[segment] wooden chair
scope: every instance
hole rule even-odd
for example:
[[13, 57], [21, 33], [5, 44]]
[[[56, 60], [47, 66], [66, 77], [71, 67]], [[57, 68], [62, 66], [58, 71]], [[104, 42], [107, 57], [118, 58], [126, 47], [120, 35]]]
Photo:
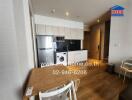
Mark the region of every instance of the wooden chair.
[[80, 79], [76, 79], [75, 81], [74, 79], [75, 90], [77, 93], [78, 88], [80, 84]]
[[[120, 67], [122, 72], [123, 70], [124, 72], [124, 78], [123, 83], [125, 80], [127, 72], [128, 73], [132, 73], [132, 59], [129, 59], [122, 61], [122, 63]], [[119, 72], [119, 76], [120, 78], [120, 74]]]
[[[39, 99], [42, 100], [73, 100], [71, 99], [76, 100], [77, 100], [76, 94], [75, 90], [74, 83], [72, 80], [70, 83], [61, 88], [57, 89], [47, 92], [41, 93], [43, 92], [39, 92]], [[73, 94], [73, 98], [72, 96]]]

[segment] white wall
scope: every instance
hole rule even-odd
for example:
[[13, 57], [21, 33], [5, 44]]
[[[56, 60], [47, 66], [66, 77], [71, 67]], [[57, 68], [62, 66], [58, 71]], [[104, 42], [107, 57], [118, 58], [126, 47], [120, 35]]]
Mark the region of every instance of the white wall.
[[13, 0], [14, 6], [13, 4], [14, 8], [13, 7], [14, 12], [15, 26], [17, 39], [17, 43], [19, 58], [19, 62], [20, 60], [19, 64], [21, 65], [19, 65], [21, 69], [21, 73], [23, 74], [23, 77], [26, 77], [27, 74], [24, 73], [26, 73], [34, 66], [33, 57], [33, 47], [31, 38], [32, 38], [31, 32], [30, 28], [31, 30], [29, 15], [29, 11], [27, 6], [28, 2], [27, 1], [29, 0], [23, 0], [17, 1], [19, 0]]
[[[13, 14], [13, 8], [12, 1], [10, 0], [1, 0], [0, 3], [0, 36], [0, 89], [0, 96], [2, 100], [9, 100], [7, 99], [14, 100], [18, 100], [18, 97], [16, 95], [18, 91], [19, 94], [21, 83], [21, 77], [19, 73], [20, 73], [18, 59], [18, 53], [16, 37], [15, 30]], [[6, 95], [9, 94], [8, 96]]]
[[[131, 36], [127, 38], [129, 38], [129, 41], [130, 51], [132, 51], [132, 4], [132, 0], [129, 0], [129, 5], [128, 3], [129, 8], [129, 12], [128, 25], [128, 34], [130, 34]], [[128, 52], [129, 53], [130, 53], [131, 58], [132, 56], [132, 52]]]
[[132, 28], [129, 27], [132, 26], [132, 22], [131, 24], [127, 24], [130, 23], [128, 22], [132, 20], [130, 17], [130, 12], [132, 12], [132, 8], [131, 10], [130, 8], [131, 5], [132, 6], [131, 4], [130, 6], [129, 3], [127, 2], [121, 5], [125, 7], [125, 11], [124, 15], [126, 16], [122, 17], [112, 17], [111, 19], [111, 23], [110, 38], [109, 56], [109, 63], [112, 63], [117, 64], [115, 65], [119, 67], [116, 67], [116, 70], [117, 72], [122, 60], [127, 58], [132, 57], [132, 51], [131, 53], [132, 47], [131, 43], [132, 39], [132, 29], [130, 32], [130, 28], [131, 30]]
[[[0, 98], [3, 100], [21, 100], [22, 98], [22, 90], [24, 82], [30, 69], [33, 68], [34, 64], [33, 59], [33, 54], [31, 45], [32, 43], [31, 38], [30, 25], [29, 16], [27, 12], [23, 12], [26, 11], [22, 8], [27, 8], [27, 10], [28, 12], [28, 4], [27, 0], [0, 0], [0, 43]], [[25, 3], [24, 7], [23, 4], [23, 3]], [[26, 20], [26, 24], [25, 22]]]

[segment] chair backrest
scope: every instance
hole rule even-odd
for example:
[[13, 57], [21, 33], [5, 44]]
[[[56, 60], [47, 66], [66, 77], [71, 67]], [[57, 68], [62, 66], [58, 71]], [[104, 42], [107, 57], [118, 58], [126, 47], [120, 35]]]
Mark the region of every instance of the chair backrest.
[[127, 60], [123, 60], [121, 66], [122, 68], [124, 64], [131, 65], [132, 65], [132, 59], [125, 59]]
[[[73, 94], [73, 96], [74, 100], [77, 100], [76, 94], [74, 86], [74, 82], [72, 80], [71, 82], [63, 87], [49, 92], [45, 92], [43, 93], [39, 92], [39, 99], [42, 100], [42, 98], [47, 98], [51, 97], [56, 96], [63, 93], [67, 91], [69, 92], [69, 100], [72, 100], [72, 94]], [[73, 93], [72, 93], [72, 92], [73, 92]]]
[[125, 70], [125, 71], [132, 72], [132, 59], [131, 58], [129, 59], [123, 60], [121, 66], [121, 68]]

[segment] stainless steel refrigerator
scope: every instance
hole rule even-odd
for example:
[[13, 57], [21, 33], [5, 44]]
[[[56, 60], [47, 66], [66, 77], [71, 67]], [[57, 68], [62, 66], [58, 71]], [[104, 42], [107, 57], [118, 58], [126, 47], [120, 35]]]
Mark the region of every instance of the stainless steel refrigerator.
[[36, 37], [37, 41], [36, 39], [37, 45], [38, 59], [38, 66], [41, 67], [43, 65], [50, 65], [55, 63], [54, 52], [55, 48], [54, 45], [54, 41], [53, 43], [54, 39], [53, 36], [45, 36], [39, 35]]

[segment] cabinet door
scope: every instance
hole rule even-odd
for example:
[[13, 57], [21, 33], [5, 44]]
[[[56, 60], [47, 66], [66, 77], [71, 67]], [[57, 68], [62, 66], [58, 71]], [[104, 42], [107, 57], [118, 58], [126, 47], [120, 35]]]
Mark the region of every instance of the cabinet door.
[[79, 51], [74, 51], [68, 52], [68, 64], [71, 64], [83, 61], [86, 61], [87, 59], [87, 50], [77, 50]]
[[80, 59], [81, 55], [79, 51], [70, 51], [72, 52], [68, 52], [68, 64], [72, 64], [75, 63], [80, 62]]
[[77, 39], [76, 36], [77, 38], [76, 33], [76, 29], [72, 28], [70, 29], [71, 39]]
[[58, 27], [59, 33], [58, 32], [59, 36], [65, 36], [65, 28], [63, 27]]
[[73, 64], [75, 61], [75, 56], [74, 52], [68, 52], [68, 65]]
[[82, 60], [82, 52], [81, 51], [77, 51], [76, 57], [77, 59], [76, 58], [77, 62], [83, 61]]
[[84, 38], [84, 34], [83, 29], [77, 29], [77, 34], [79, 35], [77, 35], [80, 40], [83, 40]]
[[46, 35], [46, 26], [44, 25], [36, 24], [36, 34], [39, 35]]
[[47, 25], [46, 26], [46, 35], [53, 35], [53, 26]]
[[76, 39], [83, 40], [83, 30], [81, 29], [75, 29], [75, 36], [74, 34], [75, 38]]
[[53, 35], [55, 36], [59, 36], [59, 27], [55, 26], [52, 26]]
[[83, 50], [81, 55], [81, 59], [82, 61], [86, 61], [88, 56], [87, 55], [87, 50]]
[[64, 29], [65, 31], [65, 39], [72, 39], [70, 31], [70, 28], [66, 28]]
[[71, 30], [70, 28], [71, 38], [72, 39], [79, 40], [83, 40], [83, 30], [81, 29], [76, 29], [72, 28]]
[[75, 58], [76, 56], [76, 62], [86, 61], [87, 59], [87, 50], [78, 50], [80, 51], [76, 51]]

